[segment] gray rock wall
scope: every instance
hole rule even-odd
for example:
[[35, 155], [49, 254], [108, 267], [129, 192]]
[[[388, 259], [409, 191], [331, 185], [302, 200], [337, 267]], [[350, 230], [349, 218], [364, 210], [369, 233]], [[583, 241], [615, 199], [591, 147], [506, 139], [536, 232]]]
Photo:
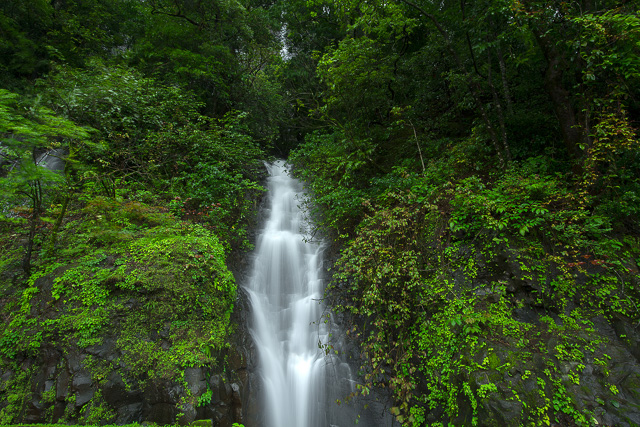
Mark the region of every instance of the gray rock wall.
[[[230, 427], [234, 422], [252, 425], [251, 418], [257, 417], [257, 408], [252, 398], [251, 389], [257, 381], [253, 363], [253, 343], [247, 330], [249, 307], [244, 292], [239, 291], [233, 320], [237, 327], [229, 349], [217, 358], [222, 362], [215, 366], [191, 367], [184, 368], [184, 383], [149, 381], [142, 387], [135, 386], [136, 382], [127, 377], [128, 367], [122, 363], [115, 340], [105, 336], [101, 344], [82, 349], [75, 346], [64, 348], [44, 346], [35, 357], [24, 358], [13, 364], [20, 368], [7, 370], [0, 375], [0, 394], [25, 397], [23, 403], [6, 400], [0, 402], [0, 409], [13, 413], [16, 421], [27, 423], [65, 422], [70, 423], [90, 421], [100, 423], [102, 414], [112, 423], [118, 424], [151, 422], [159, 424], [188, 424], [196, 420], [211, 420], [213, 426]], [[111, 370], [102, 375], [96, 372], [95, 366], [112, 366]], [[196, 404], [204, 394], [210, 396], [206, 404]], [[22, 394], [16, 391], [23, 386]], [[50, 283], [41, 283], [46, 287]]]

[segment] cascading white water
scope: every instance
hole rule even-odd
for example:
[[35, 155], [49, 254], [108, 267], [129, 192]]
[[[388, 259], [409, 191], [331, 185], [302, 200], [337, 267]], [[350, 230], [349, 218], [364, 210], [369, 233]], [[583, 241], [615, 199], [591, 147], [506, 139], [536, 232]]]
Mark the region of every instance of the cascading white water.
[[284, 162], [280, 161], [268, 166], [270, 177], [268, 181], [269, 210], [267, 222], [257, 242], [253, 271], [248, 289], [254, 314], [253, 335], [260, 358], [260, 369], [264, 383], [264, 425], [270, 427], [316, 427], [328, 425], [325, 410], [325, 370], [328, 364], [318, 344], [326, 341], [327, 330], [320, 320], [322, 313], [321, 299], [324, 289], [319, 273], [321, 258], [321, 246], [316, 243], [305, 241], [303, 212], [298, 207], [301, 184], [287, 174]]
[[65, 162], [64, 158], [68, 156], [68, 149], [64, 148], [59, 148], [55, 149], [51, 149], [37, 157], [36, 164], [46, 168], [53, 171], [60, 171], [64, 170]]
[[[344, 403], [344, 398], [355, 391], [355, 382], [352, 377], [350, 365], [335, 354], [326, 354], [321, 347], [329, 343], [329, 334], [342, 335], [337, 329], [330, 331], [323, 315], [325, 309], [321, 302], [324, 290], [322, 275], [322, 245], [307, 239], [308, 225], [299, 206], [303, 195], [301, 183], [289, 176], [283, 160], [267, 166], [270, 174], [268, 181], [268, 206], [265, 210], [266, 222], [257, 240], [253, 269], [246, 287], [251, 301], [253, 316], [252, 334], [259, 357], [259, 372], [262, 379], [262, 408], [253, 427], [344, 427], [356, 424], [363, 427], [395, 425], [386, 405], [379, 400], [376, 392], [365, 401]], [[332, 338], [332, 344], [345, 350], [347, 346]], [[336, 404], [337, 399], [343, 401], [341, 405]]]

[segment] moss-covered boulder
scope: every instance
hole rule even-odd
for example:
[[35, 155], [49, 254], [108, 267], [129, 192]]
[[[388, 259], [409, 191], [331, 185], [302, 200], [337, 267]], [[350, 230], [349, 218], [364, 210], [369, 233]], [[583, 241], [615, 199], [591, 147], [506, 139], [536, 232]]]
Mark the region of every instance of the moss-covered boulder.
[[[4, 287], [0, 341], [1, 366], [0, 391], [0, 423], [23, 422], [71, 422], [90, 423], [148, 421], [159, 423], [190, 422], [197, 418], [199, 407], [216, 404], [212, 388], [219, 387], [220, 380], [208, 381], [211, 374], [225, 373], [225, 356], [231, 331], [230, 318], [236, 298], [236, 283], [225, 263], [225, 249], [216, 236], [203, 225], [179, 221], [169, 214], [138, 202], [115, 202], [104, 198], [88, 203], [81, 221], [69, 223], [60, 235], [56, 257], [30, 279], [25, 288]], [[215, 390], [216, 395], [232, 414], [232, 392]], [[233, 372], [228, 372], [222, 382], [233, 382]], [[229, 422], [240, 421], [221, 413]]]

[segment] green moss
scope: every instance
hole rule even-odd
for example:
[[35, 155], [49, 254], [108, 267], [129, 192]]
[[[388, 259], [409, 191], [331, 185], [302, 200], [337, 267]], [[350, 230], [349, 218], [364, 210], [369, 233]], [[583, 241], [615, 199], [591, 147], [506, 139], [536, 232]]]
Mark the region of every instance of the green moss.
[[31, 397], [30, 386], [31, 388], [31, 380], [33, 372], [33, 367], [29, 369], [23, 370], [14, 365], [14, 373], [2, 387], [2, 393], [0, 394], [6, 402], [7, 406], [0, 410], [0, 425], [7, 424], [13, 422], [16, 418], [23, 410], [25, 406], [25, 402]]
[[499, 358], [496, 353], [492, 352], [487, 356], [489, 364], [489, 367], [493, 370], [495, 370], [500, 366], [501, 362]]
[[111, 408], [110, 409], [102, 399], [101, 392], [97, 392], [87, 405], [86, 416], [81, 420], [83, 424], [96, 424], [100, 425], [106, 423], [113, 422], [118, 414]]
[[[5, 370], [8, 362], [22, 354], [36, 356], [42, 342], [65, 349], [81, 349], [102, 344], [107, 338], [119, 357], [111, 361], [91, 356], [82, 361], [97, 386], [96, 395], [81, 413], [88, 414], [85, 423], [103, 422], [113, 418], [114, 412], [102, 402], [100, 388], [112, 371], [117, 371], [129, 387], [143, 388], [146, 382], [159, 380], [178, 384], [184, 382], [183, 375], [185, 367], [217, 364], [217, 356], [227, 345], [227, 338], [230, 332], [230, 317], [236, 295], [236, 284], [225, 263], [226, 253], [218, 238], [204, 226], [176, 220], [159, 209], [136, 203], [121, 203], [99, 198], [87, 205], [85, 222], [68, 224], [60, 233], [59, 244], [64, 246], [56, 263], [34, 274], [26, 287], [4, 306], [11, 319], [0, 335], [0, 353], [5, 359], [0, 364]], [[21, 374], [0, 390], [0, 396], [11, 403], [0, 413], [0, 419], [6, 423], [18, 416], [21, 406], [29, 396], [30, 378], [18, 367]], [[70, 395], [65, 417], [70, 421], [78, 417]], [[50, 392], [41, 397], [42, 403], [53, 405]], [[105, 238], [104, 230], [112, 230], [111, 238]]]

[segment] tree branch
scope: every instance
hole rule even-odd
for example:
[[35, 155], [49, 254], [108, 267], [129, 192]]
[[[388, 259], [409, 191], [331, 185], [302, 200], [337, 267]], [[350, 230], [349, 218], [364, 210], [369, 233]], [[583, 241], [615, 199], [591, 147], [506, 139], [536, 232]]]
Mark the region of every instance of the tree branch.
[[469, 89], [489, 133], [492, 144], [496, 152], [501, 167], [506, 167], [506, 162], [502, 152], [498, 137], [488, 115], [485, 107], [480, 98], [480, 88], [478, 83], [469, 72], [465, 70], [462, 60], [454, 48], [448, 34], [444, 28], [435, 17], [434, 15], [429, 13], [411, 0], [399, 0], [403, 3], [417, 10], [433, 24], [444, 39], [446, 46], [456, 63], [461, 72], [467, 77]]
[[183, 19], [195, 26], [199, 28], [203, 27], [205, 23], [195, 21], [184, 14], [181, 9], [177, 5], [178, 9], [177, 12], [173, 13], [163, 11], [158, 9], [155, 4], [151, 4], [151, 13], [154, 14], [163, 15]]

